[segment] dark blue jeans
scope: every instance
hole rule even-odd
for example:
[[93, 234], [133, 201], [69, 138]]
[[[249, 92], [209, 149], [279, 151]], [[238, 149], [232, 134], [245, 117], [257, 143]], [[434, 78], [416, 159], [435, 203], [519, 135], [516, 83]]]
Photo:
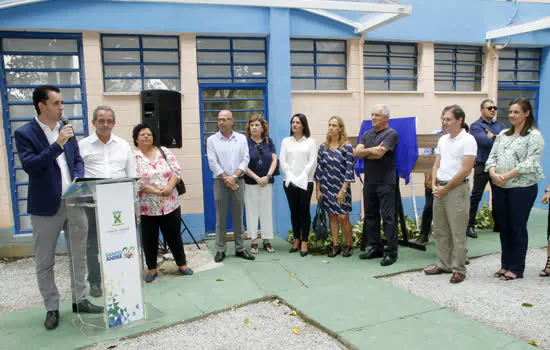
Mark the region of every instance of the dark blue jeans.
[[525, 268], [525, 261], [528, 244], [527, 222], [538, 191], [538, 185], [536, 184], [528, 187], [508, 188], [494, 187], [494, 202], [496, 214], [500, 222], [500, 236], [502, 253], [501, 258], [501, 268], [510, 271], [519, 277], [523, 277], [523, 273]]
[[430, 234], [433, 217], [433, 207], [434, 197], [431, 189], [425, 187], [425, 204], [422, 215], [421, 228], [420, 234], [427, 238]]

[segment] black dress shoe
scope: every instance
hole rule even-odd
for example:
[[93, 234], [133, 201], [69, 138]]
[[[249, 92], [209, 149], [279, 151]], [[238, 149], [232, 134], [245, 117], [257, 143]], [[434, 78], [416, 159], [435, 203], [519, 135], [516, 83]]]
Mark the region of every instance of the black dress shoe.
[[54, 310], [52, 311], [48, 311], [44, 323], [45, 328], [49, 330], [56, 329], [59, 323], [59, 312], [58, 310]]
[[98, 285], [92, 284], [94, 285], [90, 285], [90, 296], [97, 298], [102, 296], [102, 290], [100, 286]]
[[297, 247], [295, 248], [293, 247], [289, 249], [289, 253], [293, 253], [299, 251], [299, 248]]
[[92, 304], [89, 300], [85, 299], [83, 300], [77, 304], [73, 303], [72, 306], [73, 313], [85, 313], [96, 314], [103, 313], [104, 309], [103, 307]]
[[237, 252], [234, 254], [238, 257], [240, 257], [247, 260], [255, 260], [255, 256], [251, 255], [247, 250], [242, 250], [244, 251]]
[[395, 263], [397, 259], [396, 257], [390, 254], [385, 254], [383, 258], [381, 262], [380, 261], [381, 266], [389, 266]]
[[468, 227], [467, 232], [466, 230], [466, 235], [471, 238], [478, 238], [478, 236], [474, 228], [475, 227]]
[[373, 247], [371, 247], [367, 252], [359, 255], [359, 258], [362, 259], [369, 259], [380, 258], [384, 256], [383, 251], [375, 248]]
[[225, 258], [225, 252], [217, 252], [214, 258], [214, 260], [217, 264], [218, 263], [222, 262]]

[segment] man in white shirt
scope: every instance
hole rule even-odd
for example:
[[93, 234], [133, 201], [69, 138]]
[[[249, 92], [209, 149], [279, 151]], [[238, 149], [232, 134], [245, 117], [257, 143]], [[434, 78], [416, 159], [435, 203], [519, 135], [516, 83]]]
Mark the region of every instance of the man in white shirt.
[[208, 138], [207, 143], [207, 154], [208, 162], [214, 178], [214, 195], [216, 211], [216, 249], [215, 262], [222, 262], [225, 257], [226, 243], [225, 239], [227, 225], [226, 221], [229, 203], [231, 203], [233, 227], [234, 231], [236, 256], [250, 261], [256, 258], [245, 249], [244, 242], [243, 211], [244, 205], [244, 181], [242, 177], [248, 168], [249, 158], [248, 142], [245, 136], [232, 130], [233, 122], [232, 113], [228, 110], [221, 110], [218, 115], [218, 124], [219, 132]]
[[[84, 162], [85, 178], [115, 178], [136, 177], [136, 171], [135, 158], [129, 143], [111, 133], [116, 124], [115, 113], [109, 106], [100, 105], [94, 109], [92, 123], [95, 128], [95, 132], [79, 142], [80, 152]], [[96, 220], [94, 208], [87, 208], [86, 212], [88, 220], [87, 258], [88, 274], [88, 281], [90, 285], [90, 295], [94, 297], [98, 297], [102, 296], [100, 269], [99, 264]]]
[[460, 283], [466, 278], [466, 237], [464, 233], [467, 226], [470, 205], [469, 194], [468, 176], [472, 171], [477, 153], [477, 144], [473, 136], [466, 132], [465, 114], [461, 107], [454, 105], [443, 115], [443, 129], [449, 132], [440, 138], [435, 152], [436, 156], [432, 174], [432, 186], [434, 198], [434, 236], [438, 252], [438, 263], [434, 266], [427, 267], [424, 271], [426, 275], [433, 275], [453, 272], [450, 283]]

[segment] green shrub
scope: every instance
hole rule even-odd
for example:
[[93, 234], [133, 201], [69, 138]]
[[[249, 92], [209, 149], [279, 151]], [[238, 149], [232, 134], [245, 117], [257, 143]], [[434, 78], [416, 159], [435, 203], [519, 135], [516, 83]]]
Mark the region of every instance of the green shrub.
[[476, 217], [476, 228], [481, 229], [493, 229], [494, 223], [492, 215], [492, 209], [485, 203], [484, 202], [481, 208], [480, 208], [477, 216]]

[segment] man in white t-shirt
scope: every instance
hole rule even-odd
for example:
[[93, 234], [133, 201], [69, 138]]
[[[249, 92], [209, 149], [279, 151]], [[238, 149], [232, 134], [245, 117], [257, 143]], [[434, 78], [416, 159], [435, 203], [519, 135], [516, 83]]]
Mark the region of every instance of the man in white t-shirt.
[[428, 275], [433, 275], [453, 272], [450, 283], [460, 283], [466, 278], [466, 237], [464, 233], [467, 226], [469, 211], [469, 193], [468, 176], [472, 171], [477, 153], [477, 144], [474, 137], [464, 130], [467, 126], [465, 122], [465, 113], [459, 105], [454, 105], [443, 115], [443, 128], [449, 132], [440, 138], [435, 152], [436, 156], [432, 174], [432, 186], [434, 197], [434, 236], [438, 252], [438, 265], [428, 267], [423, 271]]
[[[128, 142], [111, 133], [116, 123], [115, 114], [113, 110], [108, 106], [100, 105], [94, 109], [92, 123], [95, 129], [94, 133], [79, 142], [80, 152], [84, 162], [85, 178], [115, 178], [136, 177], [136, 172], [135, 156]], [[86, 212], [88, 220], [87, 255], [88, 281], [90, 285], [90, 295], [94, 297], [100, 297], [102, 294], [100, 270], [98, 256], [98, 247], [95, 208], [86, 208]]]

